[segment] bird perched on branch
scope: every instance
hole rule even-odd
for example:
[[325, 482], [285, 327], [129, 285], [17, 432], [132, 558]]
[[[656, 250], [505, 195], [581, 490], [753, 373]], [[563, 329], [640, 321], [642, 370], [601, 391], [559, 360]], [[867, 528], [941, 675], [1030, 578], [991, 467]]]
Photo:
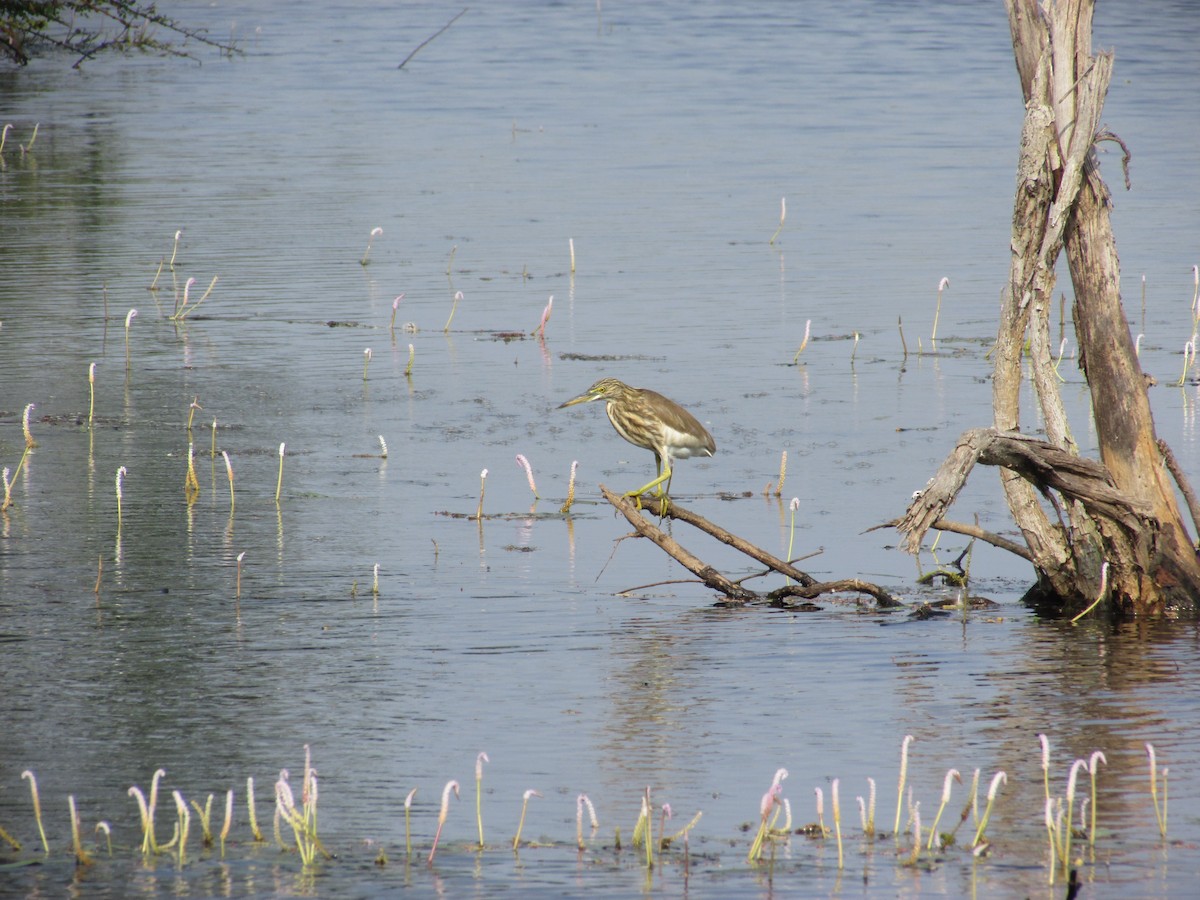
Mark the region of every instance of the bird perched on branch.
[[656, 478], [642, 487], [624, 494], [628, 497], [639, 497], [654, 488], [656, 496], [662, 500], [664, 511], [672, 477], [671, 460], [700, 456], [712, 457], [717, 449], [713, 437], [694, 416], [678, 404], [653, 390], [628, 386], [615, 378], [605, 378], [596, 382], [584, 393], [561, 404], [560, 409], [582, 403], [604, 400], [608, 417], [618, 434], [632, 444], [653, 451], [656, 462]]

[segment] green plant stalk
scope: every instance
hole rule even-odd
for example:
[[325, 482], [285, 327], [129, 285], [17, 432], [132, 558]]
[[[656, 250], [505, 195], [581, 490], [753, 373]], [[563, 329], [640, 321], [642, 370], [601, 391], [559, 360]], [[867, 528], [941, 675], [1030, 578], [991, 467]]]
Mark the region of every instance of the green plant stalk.
[[839, 784], [839, 780], [835, 778], [831, 784], [831, 798], [838, 851], [838, 870], [841, 871], [844, 867], [844, 860], [842, 834], [840, 824], [840, 806], [838, 790]]
[[1007, 774], [1000, 770], [993, 778], [988, 793], [984, 814], [980, 820], [971, 845], [973, 848], [979, 845], [984, 835], [990, 816], [998, 789], [1001, 783], [1007, 784]]
[[10, 478], [6, 479], [4, 483], [5, 498], [2, 505], [0, 505], [0, 512], [8, 508], [11, 504], [11, 489], [20, 473], [30, 452], [28, 445], [24, 450], [15, 471]]
[[[482, 803], [482, 780], [483, 764], [490, 761], [486, 753], [482, 752], [477, 756], [476, 765], [476, 808], [478, 832], [478, 845], [481, 850], [485, 848], [483, 829], [481, 801]], [[378, 581], [378, 565], [376, 565], [375, 573], [376, 585], [375, 593], [378, 593], [377, 585]]]
[[224, 823], [220, 835], [220, 848], [221, 858], [224, 859], [226, 842], [232, 825], [234, 802], [234, 793], [231, 788], [227, 792]]
[[108, 823], [103, 821], [97, 823], [95, 830], [97, 832], [103, 832], [106, 838], [107, 852], [108, 857], [112, 858], [112, 848], [111, 829]]
[[177, 230], [175, 233], [172, 252], [169, 264], [169, 268], [173, 270], [175, 262], [182, 230]]
[[89, 365], [89, 407], [88, 426], [90, 430], [93, 426], [94, 414], [94, 393], [95, 371], [95, 364], [94, 362]]
[[92, 860], [83, 847], [80, 834], [79, 819], [76, 808], [74, 795], [68, 795], [68, 803], [71, 820], [73, 848], [77, 866], [89, 865]]
[[259, 827], [257, 819], [253, 777], [247, 777], [247, 804], [249, 821], [253, 837], [256, 842], [262, 843], [266, 842]]
[[185, 294], [184, 303], [175, 315], [171, 317], [173, 320], [182, 321], [191, 313], [195, 311], [210, 295], [220, 277], [214, 276], [209, 286], [201, 298], [189, 307], [187, 303], [186, 291]]
[[955, 769], [950, 769], [947, 773], [945, 777], [941, 802], [930, 831], [927, 849], [933, 850], [933, 843], [937, 839], [938, 833], [937, 829], [942, 815], [951, 795], [951, 784], [953, 780], [961, 781], [960, 773]]
[[147, 823], [148, 827], [146, 837], [150, 851], [158, 854], [159, 848], [156, 840], [154, 820], [157, 804], [159, 785], [161, 779], [167, 774], [162, 768], [156, 770], [152, 778], [151, 790], [148, 805]]
[[[171, 793], [175, 801], [178, 818], [177, 828], [178, 838], [178, 862], [181, 867], [185, 863], [186, 847], [190, 823], [190, 813], [180, 791], [176, 790]], [[211, 801], [211, 794], [208, 799]]]
[[407, 377], [411, 376], [415, 355], [414, 345], [410, 343], [409, 346], [409, 353], [407, 365], [404, 374]]
[[25, 770], [21, 777], [27, 779], [30, 783], [30, 787], [33, 807], [36, 821], [43, 846], [45, 855], [50, 856], [50, 849], [46, 837], [41, 815], [40, 798], [38, 792], [36, 778], [34, 774], [31, 770]]
[[1091, 787], [1091, 798], [1090, 821], [1088, 831], [1089, 845], [1094, 847], [1095, 841], [1096, 823], [1098, 799], [1096, 778], [1099, 761], [1108, 764], [1105, 755], [1100, 751], [1095, 751], [1089, 761], [1089, 768]]
[[190, 805], [195, 811], [200, 821], [202, 832], [204, 846], [211, 846], [213, 843], [213, 838], [211, 830], [211, 814], [213, 799], [213, 795], [209, 794], [203, 808], [196, 800], [190, 801]]
[[642, 818], [639, 820], [642, 824], [642, 837], [645, 848], [645, 857], [647, 871], [653, 868], [652, 827], [652, 817], [650, 813], [648, 798], [649, 789], [647, 789], [646, 795], [643, 795], [642, 804]]
[[893, 831], [894, 837], [899, 835], [901, 813], [903, 805], [903, 797], [907, 774], [909, 744], [915, 739], [912, 735], [905, 735], [902, 744], [901, 761], [898, 788], [898, 796], [895, 820]]
[[21, 849], [21, 843], [14, 838], [0, 825], [0, 839], [9, 844], [13, 850], [19, 852]]
[[279, 465], [277, 481], [277, 487], [275, 495], [275, 501], [278, 506], [280, 502], [285, 452], [286, 444], [280, 442], [279, 449]]
[[[457, 291], [454, 296], [452, 307], [448, 320], [443, 330], [445, 334], [448, 333], [456, 311], [459, 301], [463, 299], [463, 294], [461, 291]], [[451, 257], [453, 257], [453, 252]]]
[[786, 217], [786, 197], [781, 198], [781, 209], [779, 225], [769, 240], [769, 245], [773, 246], [785, 223]]
[[517, 830], [513, 840], [513, 851], [518, 849], [528, 806], [531, 796], [542, 796], [538, 791], [530, 789], [524, 793], [522, 807]]
[[235, 508], [234, 474], [229, 456], [227, 451], [221, 451], [225, 465], [229, 484], [231, 505], [230, 506], [230, 515], [233, 515]]
[[406, 797], [404, 806], [405, 810], [405, 828], [406, 850], [406, 863], [411, 859], [412, 853], [411, 828], [410, 816], [411, 812], [411, 806], [417, 792], [415, 788], [410, 791]]

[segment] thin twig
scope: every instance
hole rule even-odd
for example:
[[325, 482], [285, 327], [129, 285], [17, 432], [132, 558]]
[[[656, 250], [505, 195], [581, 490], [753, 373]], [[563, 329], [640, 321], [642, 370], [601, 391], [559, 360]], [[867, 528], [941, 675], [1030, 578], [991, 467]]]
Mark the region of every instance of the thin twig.
[[1170, 473], [1173, 477], [1185, 500], [1195, 527], [1200, 533], [1200, 504], [1188, 478], [1183, 470], [1179, 465], [1172, 451], [1165, 441], [1160, 438], [1157, 442], [1158, 448]]
[[421, 43], [399, 64], [398, 69], [402, 69], [418, 52], [448, 29], [452, 25], [463, 15], [469, 10], [465, 8], [452, 18], [439, 30]]

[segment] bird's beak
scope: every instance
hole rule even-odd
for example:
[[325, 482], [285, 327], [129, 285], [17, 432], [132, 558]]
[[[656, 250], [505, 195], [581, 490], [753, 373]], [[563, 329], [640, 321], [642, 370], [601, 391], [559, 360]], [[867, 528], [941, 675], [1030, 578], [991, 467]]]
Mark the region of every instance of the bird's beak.
[[567, 401], [559, 405], [559, 409], [572, 406], [578, 404], [593, 401], [601, 398], [601, 395], [590, 393], [582, 394]]

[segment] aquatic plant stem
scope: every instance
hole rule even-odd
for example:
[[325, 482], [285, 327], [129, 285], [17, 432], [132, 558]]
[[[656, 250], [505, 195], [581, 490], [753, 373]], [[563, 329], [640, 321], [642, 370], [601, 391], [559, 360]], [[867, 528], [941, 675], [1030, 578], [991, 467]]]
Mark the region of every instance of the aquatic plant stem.
[[94, 395], [95, 373], [96, 364], [93, 362], [89, 364], [89, 409], [88, 424], [89, 430], [93, 427], [94, 413]]
[[202, 833], [202, 838], [204, 846], [211, 846], [213, 843], [213, 837], [211, 829], [211, 814], [214, 795], [209, 794], [203, 807], [195, 800], [190, 801], [190, 805], [195, 811], [200, 821]]
[[221, 858], [224, 859], [226, 842], [231, 829], [233, 817], [234, 803], [234, 790], [228, 789], [226, 797], [225, 817], [219, 838], [219, 842]]
[[1096, 599], [1085, 609], [1079, 613], [1070, 620], [1070, 624], [1075, 625], [1082, 618], [1092, 611], [1107, 595], [1107, 585], [1109, 564], [1108, 561], [1103, 561], [1101, 569], [1101, 580]]
[[1072, 821], [1076, 792], [1078, 774], [1080, 770], [1086, 771], [1088, 767], [1087, 760], [1077, 759], [1072, 764], [1069, 775], [1065, 804], [1066, 821], [1061, 840], [1062, 850], [1061, 858], [1064, 877], [1068, 874], [1071, 862], [1071, 850], [1073, 834]]
[[961, 783], [961, 776], [959, 770], [951, 768], [945, 775], [940, 805], [930, 830], [927, 849], [932, 850], [934, 842], [938, 835], [937, 829], [944, 810], [950, 799], [953, 780]]
[[809, 342], [811, 329], [811, 319], [806, 321], [805, 332], [801, 343], [793, 358], [793, 364], [796, 363]]
[[456, 311], [458, 303], [463, 299], [463, 295], [462, 291], [456, 291], [454, 297], [451, 311], [443, 331], [444, 333], [448, 333]]
[[285, 453], [286, 449], [286, 443], [280, 442], [278, 450], [279, 462], [277, 482], [277, 487], [275, 495], [275, 501], [277, 505], [280, 503], [281, 492]]
[[411, 806], [417, 792], [417, 788], [413, 788], [407, 795], [404, 802], [405, 818], [406, 861], [411, 859], [412, 852], [411, 829]]
[[368, 369], [372, 356], [372, 352], [371, 348], [365, 348], [363, 352], [364, 358], [363, 376], [362, 379], [364, 383], [368, 380]]
[[182, 233], [182, 229], [175, 231], [172, 251], [168, 267], [172, 270], [174, 270], [176, 257]]
[[[583, 835], [583, 815], [585, 806], [589, 814], [593, 833], [599, 826], [594, 807], [587, 794], [582, 793], [577, 796], [577, 814], [576, 818], [577, 832], [577, 844], [579, 851], [583, 851], [585, 847]], [[618, 846], [619, 844], [619, 829], [618, 831]]]
[[1007, 784], [1007, 774], [1003, 771], [998, 771], [993, 777], [989, 787], [984, 814], [980, 820], [972, 842], [972, 848], [977, 847], [983, 838], [1000, 784]]
[[787, 465], [787, 452], [785, 449], [781, 454], [780, 468], [778, 481], [773, 492], [775, 497], [781, 497], [784, 484], [786, 479]]
[[80, 823], [75, 801], [74, 795], [68, 795], [68, 804], [71, 821], [72, 841], [75, 858], [77, 867], [91, 864], [92, 860], [83, 847], [80, 832]]
[[1148, 742], [1144, 745], [1148, 755], [1150, 779], [1150, 792], [1160, 836], [1165, 840], [1167, 833], [1167, 781], [1168, 769], [1164, 768], [1163, 773], [1163, 799], [1160, 807], [1158, 796], [1158, 776], [1156, 754], [1155, 747]]
[[936, 353], [936, 343], [938, 322], [940, 315], [940, 310], [943, 291], [950, 286], [950, 281], [948, 277], [943, 277], [939, 282], [937, 293], [937, 299], [935, 313], [931, 335], [931, 345]]
[[780, 216], [779, 225], [769, 240], [769, 245], [773, 246], [785, 223], [786, 219], [786, 197], [782, 197], [780, 207]]
[[478, 835], [479, 839], [478, 844], [480, 850], [485, 848], [483, 829], [481, 804], [482, 802], [482, 789], [483, 763], [490, 763], [490, 760], [486, 752], [480, 752], [477, 756], [475, 767], [476, 785], [476, 807], [478, 831]]
[[365, 266], [367, 265], [369, 256], [375, 237], [383, 235], [383, 229], [380, 227], [374, 227], [370, 233], [367, 246], [363, 256], [360, 261], [360, 265]]
[[782, 782], [788, 775], [787, 770], [782, 768], [776, 772], [771, 785], [760, 801], [760, 824], [746, 860], [752, 863], [757, 861], [761, 856], [763, 843], [768, 832], [770, 815], [775, 808], [781, 804]]
[[437, 828], [431, 850], [427, 859], [427, 864], [432, 865], [442, 829], [448, 816], [450, 797], [451, 791], [457, 799], [459, 795], [459, 785], [457, 781], [451, 780], [444, 786]]
[[129, 340], [132, 321], [138, 314], [137, 309], [131, 308], [128, 312], [125, 319], [125, 342], [126, 370], [130, 365], [130, 347]]
[[567, 496], [565, 501], [559, 511], [561, 515], [569, 512], [574, 502], [575, 496], [575, 484], [577, 471], [578, 461], [573, 461], [571, 466]]
[[548, 302], [542, 313], [539, 326], [532, 331], [530, 336], [537, 335], [543, 341], [545, 337], [545, 328], [551, 316], [554, 297], [550, 294]]
[[254, 840], [259, 843], [265, 843], [265, 839], [262, 834], [257, 821], [256, 806], [253, 777], [247, 777], [247, 806], [249, 822]]
[[230, 491], [230, 498], [231, 502], [230, 509], [230, 516], [233, 517], [235, 507], [234, 474], [228, 452], [222, 450], [221, 454], [224, 460]]
[[406, 294], [402, 292], [394, 298], [392, 305], [392, 312], [388, 331], [394, 335], [394, 327], [395, 321], [398, 311], [399, 304]]
[[1097, 784], [1097, 777], [1098, 767], [1100, 763], [1108, 764], [1105, 754], [1101, 751], [1094, 751], [1089, 759], [1088, 771], [1090, 776], [1091, 790], [1090, 819], [1088, 829], [1089, 845], [1094, 846], [1095, 840], [1097, 809], [1098, 805]]
[[908, 756], [909, 745], [915, 740], [913, 735], [909, 734], [904, 737], [902, 744], [896, 815], [893, 833], [897, 838], [899, 834], [901, 813], [903, 805], [904, 790], [907, 776]]
[[182, 795], [180, 791], [174, 790], [172, 795], [176, 805], [178, 820], [177, 828], [178, 840], [178, 865], [182, 866], [185, 862], [186, 852], [186, 847], [190, 824], [190, 813]]
[[32, 802], [36, 821], [44, 850], [44, 854], [48, 857], [50, 854], [50, 849], [46, 837], [41, 814], [40, 798], [38, 791], [36, 777], [31, 770], [26, 770], [22, 772], [21, 778], [29, 780]]
[[831, 798], [838, 852], [838, 870], [841, 871], [844, 867], [843, 843], [840, 822], [839, 779], [835, 778], [831, 784]]
[[570, 274], [574, 275], [576, 270], [576, 261], [574, 243], [573, 238], [569, 238], [570, 273]]
[[486, 480], [488, 471], [486, 468], [481, 471], [480, 477], [481, 481], [479, 500], [477, 508], [476, 520], [480, 522], [482, 521], [482, 509], [484, 500]]
[[524, 792], [522, 807], [517, 829], [513, 841], [513, 850], [516, 851], [519, 847], [522, 831], [530, 798], [535, 796], [539, 798], [543, 796], [539, 791], [533, 789], [529, 789]]
[[[790, 562], [792, 559], [796, 513], [798, 511], [800, 504], [798, 497], [794, 497], [789, 504], [790, 516], [789, 545], [786, 559]], [[790, 577], [786, 580], [790, 583]]]
[[117, 504], [118, 522], [118, 536], [120, 535], [122, 524], [123, 479], [127, 474], [127, 470], [125, 466], [120, 466], [116, 472], [115, 481], [115, 488]]

